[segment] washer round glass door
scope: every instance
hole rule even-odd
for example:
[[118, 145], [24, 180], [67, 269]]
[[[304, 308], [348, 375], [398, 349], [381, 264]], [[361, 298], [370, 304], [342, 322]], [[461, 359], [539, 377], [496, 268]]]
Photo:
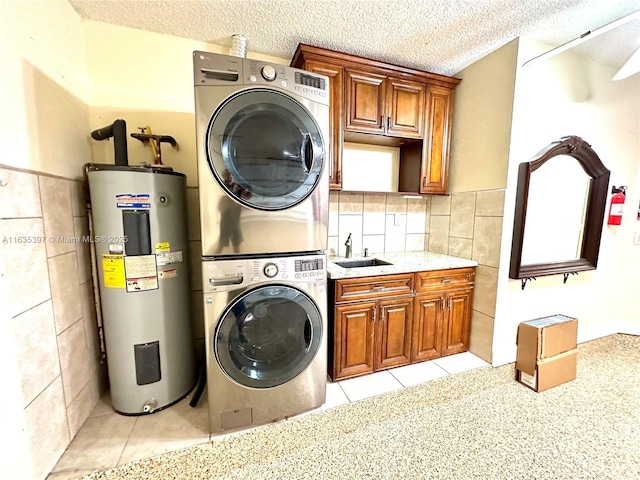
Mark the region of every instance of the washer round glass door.
[[210, 118], [206, 135], [206, 149], [211, 170], [219, 184], [231, 197], [245, 205], [262, 210], [279, 210], [289, 208], [300, 202], [312, 193], [319, 180], [324, 161], [324, 144], [319, 127], [307, 109], [291, 97], [277, 91], [262, 88], [239, 91], [221, 103]]
[[235, 299], [224, 311], [216, 329], [213, 341], [216, 359], [226, 374], [241, 385], [258, 388], [270, 388], [286, 383], [306, 369], [318, 351], [322, 334], [322, 321], [320, 312], [308, 296], [295, 288], [279, 285], [269, 285], [252, 290]]

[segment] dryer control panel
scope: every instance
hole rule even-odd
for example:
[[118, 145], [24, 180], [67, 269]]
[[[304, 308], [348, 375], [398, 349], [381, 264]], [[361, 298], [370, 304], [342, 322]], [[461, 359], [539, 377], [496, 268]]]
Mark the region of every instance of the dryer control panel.
[[215, 292], [232, 290], [256, 284], [280, 282], [287, 283], [326, 283], [326, 255], [322, 254], [286, 256], [263, 258], [217, 259], [203, 261], [203, 282], [204, 292]]
[[205, 86], [247, 85], [267, 86], [274, 87], [285, 92], [289, 92], [325, 105], [329, 105], [329, 80], [326, 76], [283, 65], [270, 63], [258, 60], [200, 51], [193, 51], [194, 87]]

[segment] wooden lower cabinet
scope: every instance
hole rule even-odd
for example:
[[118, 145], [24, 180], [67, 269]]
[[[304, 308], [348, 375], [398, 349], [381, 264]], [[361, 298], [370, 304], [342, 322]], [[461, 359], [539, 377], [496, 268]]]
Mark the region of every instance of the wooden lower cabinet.
[[330, 377], [335, 380], [364, 374], [410, 363], [412, 314], [413, 310], [413, 297], [406, 298], [354, 303], [336, 306], [334, 318], [334, 344], [333, 361], [330, 361]]
[[335, 307], [334, 328], [334, 337], [335, 341], [334, 354], [334, 365], [330, 376], [333, 380], [374, 372], [375, 337], [374, 318], [377, 306], [375, 301], [356, 304], [343, 305]]
[[[467, 351], [469, 343], [475, 268], [458, 269], [347, 279], [332, 281], [332, 302], [334, 306], [330, 323], [333, 327], [333, 337], [329, 339], [329, 375], [333, 381]], [[403, 293], [394, 296], [394, 291]]]
[[374, 370], [380, 370], [410, 363], [412, 314], [413, 310], [413, 298], [404, 298], [383, 301], [379, 301], [378, 314], [376, 321], [376, 332], [375, 336], [377, 349], [374, 361]]
[[473, 289], [467, 289], [465, 290], [455, 291], [446, 293], [445, 298], [447, 306], [445, 319], [443, 320], [442, 341], [442, 348], [441, 352], [442, 356], [459, 353], [467, 351], [469, 347], [470, 329], [470, 323], [472, 311], [472, 301]]
[[441, 294], [431, 294], [417, 297], [414, 300], [415, 304], [414, 308], [415, 312], [412, 331], [412, 341], [411, 358], [412, 362], [424, 361], [440, 357], [442, 349], [441, 344], [443, 315], [444, 311], [442, 307], [443, 303], [443, 298]]
[[412, 339], [411, 362], [430, 360], [444, 356], [467, 351], [469, 346], [471, 311], [472, 313], [472, 289], [464, 289], [464, 290], [436, 292], [417, 296], [414, 301], [415, 314], [412, 330], [413, 341]]

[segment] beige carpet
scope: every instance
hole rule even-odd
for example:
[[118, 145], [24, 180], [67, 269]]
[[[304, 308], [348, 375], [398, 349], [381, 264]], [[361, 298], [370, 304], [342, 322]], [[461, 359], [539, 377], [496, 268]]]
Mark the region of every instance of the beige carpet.
[[623, 480], [640, 479], [640, 337], [616, 335], [579, 345], [577, 380], [537, 394], [514, 380], [513, 365], [496, 368], [486, 367], [347, 405], [277, 423], [227, 439], [143, 460], [85, 477], [89, 479], [442, 479], [608, 479]]

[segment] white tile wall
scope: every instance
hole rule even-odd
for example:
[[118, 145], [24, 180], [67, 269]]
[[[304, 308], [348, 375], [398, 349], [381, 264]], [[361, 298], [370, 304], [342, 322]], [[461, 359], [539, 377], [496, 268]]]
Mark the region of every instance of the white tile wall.
[[25, 407], [47, 387], [60, 373], [55, 326], [51, 301], [47, 301], [11, 319], [12, 329], [14, 335], [22, 384], [23, 406]]
[[[6, 307], [9, 315], [21, 386], [33, 478], [45, 478], [54, 466], [97, 402], [105, 385], [105, 371], [99, 364], [100, 352], [91, 274], [89, 245], [74, 240], [88, 234], [88, 223], [85, 205], [83, 184], [79, 181], [4, 168], [0, 171], [7, 184], [0, 191], [0, 233], [9, 240], [2, 245], [0, 262], [6, 275], [10, 304]], [[73, 241], [60, 241], [59, 235]], [[12, 239], [29, 239], [24, 242]]]
[[72, 252], [49, 258], [48, 262], [49, 278], [57, 333], [59, 334], [82, 317], [82, 303], [81, 298], [77, 263], [75, 250]]

